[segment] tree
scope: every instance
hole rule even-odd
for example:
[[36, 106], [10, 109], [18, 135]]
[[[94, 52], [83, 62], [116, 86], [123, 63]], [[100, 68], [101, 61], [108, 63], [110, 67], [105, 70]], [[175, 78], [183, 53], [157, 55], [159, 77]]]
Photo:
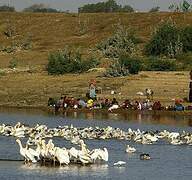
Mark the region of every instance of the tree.
[[151, 8], [149, 12], [151, 13], [155, 12], [159, 12], [160, 8], [158, 5], [157, 7], [155, 7]]
[[54, 13], [59, 12], [57, 10], [49, 7], [44, 4], [40, 3], [42, 4], [33, 4], [33, 5], [29, 7], [24, 9], [23, 11], [26, 12], [43, 12], [46, 13], [44, 12], [50, 13]]
[[8, 6], [4, 5], [2, 6], [0, 6], [0, 12], [4, 12], [2, 11], [7, 12], [15, 12], [15, 8], [13, 7]]
[[126, 54], [133, 55], [136, 51], [137, 44], [140, 43], [140, 39], [135, 36], [134, 32], [130, 29], [127, 28], [119, 23], [115, 26], [115, 31], [113, 35], [107, 39], [103, 40], [102, 42], [97, 45], [97, 47], [103, 54], [106, 57], [114, 59], [117, 58], [122, 54]]
[[181, 36], [181, 40], [183, 44], [183, 50], [184, 52], [191, 51], [192, 51], [192, 26], [188, 26], [186, 27], [183, 29], [182, 29], [181, 33], [182, 31]]
[[180, 31], [175, 25], [173, 22], [167, 21], [169, 22], [164, 22], [164, 23], [160, 25], [153, 35], [150, 41], [146, 46], [146, 53], [149, 55], [155, 56], [164, 55], [172, 58], [174, 57], [183, 51], [183, 44], [182, 44]]
[[101, 2], [94, 4], [87, 4], [82, 7], [78, 8], [78, 12], [81, 13], [89, 13], [106, 12], [132, 12], [134, 11], [132, 7], [128, 5], [127, 5], [123, 7], [122, 6], [117, 4], [115, 0], [109, 0], [106, 2]]
[[120, 9], [122, 10], [120, 11], [125, 12], [134, 12], [134, 10], [130, 5], [126, 5]]

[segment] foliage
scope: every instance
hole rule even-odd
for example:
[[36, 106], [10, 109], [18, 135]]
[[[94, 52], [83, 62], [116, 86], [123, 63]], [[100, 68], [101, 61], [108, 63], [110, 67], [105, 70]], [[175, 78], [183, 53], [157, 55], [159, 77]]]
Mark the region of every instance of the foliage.
[[157, 12], [159, 12], [160, 8], [159, 6], [155, 7], [154, 7], [149, 10], [150, 13]]
[[91, 56], [91, 57], [86, 60], [83, 60], [82, 55], [79, 51], [72, 51], [71, 49], [67, 48], [63, 49], [65, 50], [55, 52], [50, 54], [48, 58], [48, 63], [47, 70], [49, 74], [54, 75], [54, 74], [56, 75], [68, 73], [80, 73], [88, 70], [88, 69], [96, 67], [98, 64], [98, 63], [97, 59]]
[[133, 55], [136, 51], [136, 44], [140, 42], [140, 40], [135, 36], [134, 32], [129, 29], [127, 29], [123, 26], [120, 24], [118, 24], [114, 33], [113, 36], [112, 36], [98, 44], [97, 47], [104, 55], [105, 57], [114, 58], [120, 58], [118, 57], [122, 54], [126, 54]]
[[77, 25], [75, 31], [77, 32], [75, 34], [79, 36], [81, 36], [87, 33], [88, 31], [88, 20], [81, 20], [80, 16], [78, 19]]
[[138, 73], [141, 69], [141, 61], [137, 58], [130, 57], [126, 55], [121, 55], [123, 56], [120, 56], [119, 60], [121, 63], [122, 64], [127, 68], [128, 68], [130, 74], [138, 74]]
[[181, 54], [176, 57], [178, 64], [178, 70], [191, 70], [192, 64], [192, 52], [189, 52]]
[[172, 71], [176, 70], [177, 66], [176, 68], [176, 64], [175, 60], [165, 59], [161, 59], [156, 57], [152, 57], [150, 58], [149, 58], [145, 65], [147, 66], [145, 70], [150, 71]]
[[134, 12], [134, 10], [131, 6], [127, 5], [122, 7], [122, 6], [117, 4], [115, 0], [109, 0], [106, 2], [101, 2], [94, 4], [87, 4], [82, 7], [78, 8], [78, 12], [81, 13], [89, 13], [106, 12]]
[[183, 52], [183, 46], [180, 35], [180, 31], [175, 25], [175, 24], [169, 21], [160, 25], [160, 26], [156, 31], [149, 42], [146, 46], [146, 53], [149, 55], [155, 56], [162, 55], [169, 56], [167, 57], [173, 58], [177, 55]]
[[167, 8], [173, 12], [190, 12], [191, 10], [191, 6], [189, 2], [185, 0], [182, 1], [184, 2], [178, 3], [171, 3], [169, 7]]
[[120, 57], [120, 58], [115, 60], [113, 64], [108, 68], [105, 74], [105, 76], [110, 77], [126, 76], [130, 74], [138, 74], [138, 73], [141, 69], [141, 62], [140, 60], [136, 58], [130, 57], [127, 55], [123, 55], [121, 56]]
[[8, 38], [11, 37], [15, 36], [16, 34], [16, 28], [14, 23], [9, 19], [7, 19], [6, 24], [6, 28], [4, 32], [4, 35], [8, 37]]
[[184, 52], [191, 51], [192, 51], [192, 26], [188, 26], [186, 27], [183, 29], [182, 29], [181, 33], [182, 31], [181, 36], [181, 40], [183, 44], [183, 50]]
[[23, 50], [27, 50], [32, 49], [32, 35], [29, 33], [28, 33], [21, 43], [21, 47]]
[[122, 7], [118, 10], [121, 12], [134, 12], [133, 6], [132, 8], [130, 5], [126, 5]]
[[33, 4], [32, 6], [28, 7], [23, 10], [25, 12], [35, 12], [50, 13], [55, 13], [59, 12], [55, 9], [48, 7], [44, 4]]
[[2, 6], [0, 6], [0, 12], [15, 12], [15, 8], [10, 6], [4, 5]]
[[18, 64], [18, 60], [16, 58], [12, 58], [9, 63], [9, 66], [8, 67], [12, 69], [16, 68]]

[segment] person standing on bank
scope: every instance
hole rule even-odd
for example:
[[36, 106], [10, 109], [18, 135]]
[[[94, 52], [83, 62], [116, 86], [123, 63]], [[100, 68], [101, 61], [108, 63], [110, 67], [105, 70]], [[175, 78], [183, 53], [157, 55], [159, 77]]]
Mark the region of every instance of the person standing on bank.
[[96, 100], [96, 81], [95, 80], [91, 80], [91, 82], [89, 84], [89, 97], [94, 100]]

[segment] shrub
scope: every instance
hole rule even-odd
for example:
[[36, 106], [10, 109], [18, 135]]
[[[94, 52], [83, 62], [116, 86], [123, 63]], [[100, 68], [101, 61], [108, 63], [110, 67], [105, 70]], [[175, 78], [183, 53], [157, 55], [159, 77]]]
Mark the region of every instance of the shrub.
[[48, 74], [54, 75], [54, 74], [56, 75], [68, 73], [78, 73], [86, 71], [91, 68], [93, 68], [97, 66], [99, 62], [94, 58], [92, 57], [85, 60], [82, 59], [82, 54], [78, 51], [73, 51], [67, 48], [66, 49], [52, 53], [48, 56], [48, 63], [47, 68]]
[[134, 32], [129, 29], [127, 29], [123, 26], [120, 24], [118, 24], [114, 33], [113, 36], [112, 36], [106, 40], [102, 41], [101, 43], [97, 45], [97, 48], [103, 53], [105, 57], [114, 58], [120, 58], [118, 57], [122, 54], [127, 54], [131, 55], [135, 53], [136, 49], [136, 44], [140, 42], [140, 39], [136, 38]]
[[15, 8], [13, 7], [8, 6], [6, 5], [2, 5], [4, 6], [0, 6], [0, 12], [15, 12]]
[[55, 9], [48, 7], [44, 4], [40, 3], [41, 4], [33, 4], [32, 6], [28, 7], [23, 10], [25, 12], [35, 12], [50, 13], [55, 13], [60, 12], [56, 10], [58, 9]]
[[130, 74], [139, 74], [137, 73], [141, 70], [142, 64], [141, 66], [141, 61], [139, 59], [131, 57], [124, 55], [122, 56], [121, 56], [119, 60], [120, 60], [121, 64], [122, 64], [128, 69]]
[[157, 6], [152, 8], [149, 10], [150, 13], [159, 12], [160, 8], [161, 7]]
[[107, 12], [134, 12], [134, 9], [129, 5], [122, 6], [117, 4], [118, 3], [114, 0], [109, 0], [105, 2], [99, 2], [95, 4], [87, 4], [82, 7], [78, 8], [78, 12], [81, 13], [90, 13]]
[[162, 55], [168, 56], [168, 57], [172, 58], [179, 54], [183, 51], [183, 46], [180, 35], [180, 31], [175, 25], [175, 24], [169, 21], [162, 24], [160, 26], [156, 31], [152, 37], [150, 41], [146, 46], [146, 51], [147, 55], [157, 56]]
[[9, 66], [8, 67], [12, 69], [16, 68], [18, 64], [18, 60], [16, 58], [12, 58], [9, 63]]
[[141, 61], [139, 59], [130, 57], [126, 55], [122, 55], [124, 56], [120, 56], [120, 58], [116, 60], [115, 61], [107, 70], [105, 74], [103, 75], [110, 77], [126, 76], [130, 74], [138, 74], [138, 73], [141, 69]]
[[166, 59], [162, 59], [153, 57], [149, 59], [148, 59], [146, 63], [147, 67], [146, 66], [146, 70], [151, 71], [172, 71], [176, 70], [176, 64], [175, 60]]
[[176, 57], [178, 65], [178, 70], [191, 70], [192, 64], [192, 53], [190, 52], [186, 53], [184, 53]]
[[26, 36], [26, 38], [25, 36], [21, 43], [21, 46], [23, 50], [27, 50], [32, 49], [32, 36], [29, 32]]
[[181, 40], [183, 44], [183, 51], [185, 51], [183, 52], [192, 51], [192, 26], [188, 26], [183, 29], [182, 30], [181, 36]]

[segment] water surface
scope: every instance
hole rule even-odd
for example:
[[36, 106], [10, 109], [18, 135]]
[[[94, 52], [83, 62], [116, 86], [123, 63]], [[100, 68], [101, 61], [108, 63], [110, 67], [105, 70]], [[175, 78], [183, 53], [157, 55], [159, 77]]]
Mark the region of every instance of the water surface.
[[[73, 180], [78, 179], [104, 179], [157, 180], [178, 180], [185, 180], [191, 179], [192, 173], [192, 147], [184, 145], [180, 146], [173, 146], [161, 141], [153, 145], [146, 145], [136, 144], [130, 141], [118, 140], [92, 140], [86, 141], [90, 149], [106, 147], [109, 152], [109, 163], [99, 164], [88, 166], [73, 165], [62, 167], [49, 167], [37, 165], [26, 165], [21, 161], [2, 161], [5, 160], [21, 160], [18, 147], [13, 137], [6, 137], [0, 136], [0, 179], [12, 179], [16, 180], [25, 179], [33, 179], [37, 180], [50, 179], [69, 179]], [[172, 131], [177, 131], [181, 132], [184, 130], [191, 132], [191, 119], [188, 117], [160, 116], [137, 114], [130, 114], [125, 116], [117, 114], [110, 114], [72, 113], [56, 116], [39, 110], [21, 109], [0, 109], [0, 123], [5, 123], [13, 125], [19, 121], [33, 126], [37, 124], [45, 124], [49, 127], [54, 127], [73, 124], [75, 126], [79, 127], [96, 126], [105, 127], [109, 125], [113, 127], [118, 127], [125, 130], [129, 128], [145, 130], [161, 130], [166, 129]], [[70, 143], [60, 138], [54, 138], [54, 143], [59, 146], [64, 146], [68, 148], [72, 146]], [[132, 155], [125, 154], [125, 150], [127, 143], [135, 147], [139, 152]], [[141, 161], [138, 155], [142, 152], [149, 153], [152, 158], [150, 161]], [[126, 161], [128, 163], [123, 167], [114, 167], [113, 163], [120, 160]], [[24, 137], [23, 141], [27, 141]]]

